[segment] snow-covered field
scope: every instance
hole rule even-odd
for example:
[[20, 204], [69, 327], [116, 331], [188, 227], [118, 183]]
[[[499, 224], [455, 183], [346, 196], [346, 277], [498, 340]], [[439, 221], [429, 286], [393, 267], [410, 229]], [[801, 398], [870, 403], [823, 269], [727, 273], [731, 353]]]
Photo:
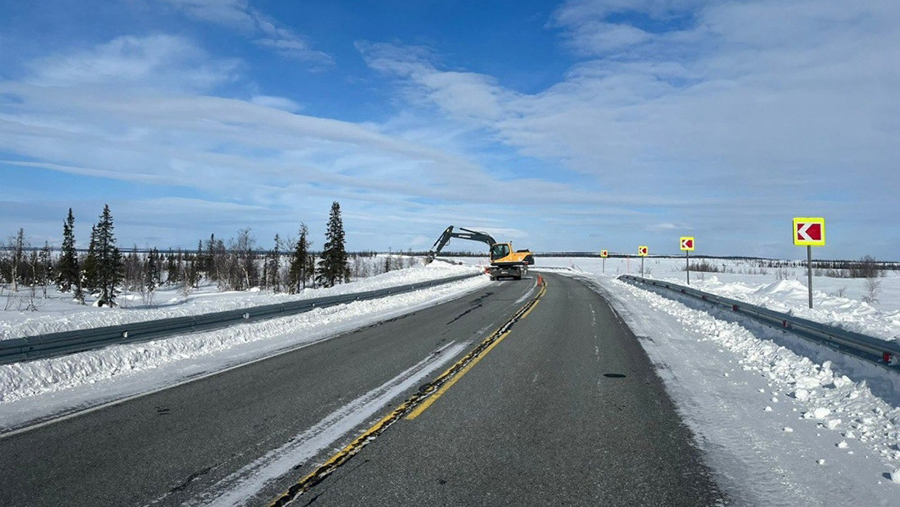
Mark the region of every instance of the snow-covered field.
[[[604, 294], [637, 335], [728, 492], [736, 505], [900, 505], [900, 392], [900, 374], [840, 354], [726, 312], [710, 311], [696, 302], [672, 300], [615, 280], [615, 275], [640, 272], [640, 259], [596, 259], [574, 258], [539, 258], [537, 268], [584, 278]], [[302, 315], [141, 344], [126, 345], [54, 359], [0, 366], [0, 430], [63, 411], [70, 411], [161, 388], [277, 352], [321, 340], [376, 321], [449, 299], [490, 284], [486, 276], [386, 299], [317, 310]], [[900, 276], [890, 272], [880, 279], [875, 302], [865, 303], [862, 298], [872, 295], [864, 279], [814, 278], [815, 309], [809, 310], [803, 268], [766, 271], [733, 260], [724, 262], [725, 273], [691, 273], [693, 287], [891, 340], [900, 338]], [[156, 308], [84, 308], [63, 300], [47, 303], [36, 312], [0, 312], [4, 337], [222, 310], [286, 300], [289, 296], [258, 293], [218, 293], [201, 291]], [[461, 258], [467, 267], [439, 263], [390, 273], [324, 291], [309, 291], [294, 298], [367, 290], [476, 271], [487, 259]], [[684, 284], [683, 259], [649, 259], [644, 262], [646, 275]], [[163, 303], [180, 296], [174, 294], [156, 296]]]

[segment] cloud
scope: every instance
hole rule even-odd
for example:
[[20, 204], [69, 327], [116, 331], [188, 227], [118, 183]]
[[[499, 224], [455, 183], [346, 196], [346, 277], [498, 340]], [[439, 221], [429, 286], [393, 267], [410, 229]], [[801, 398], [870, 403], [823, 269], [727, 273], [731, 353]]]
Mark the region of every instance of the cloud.
[[256, 105], [278, 109], [289, 112], [295, 112], [303, 108], [294, 101], [287, 98], [261, 95], [258, 95], [251, 98], [250, 102]]
[[[821, 1], [732, 3], [689, 1], [621, 1], [567, 1], [554, 15], [547, 27], [557, 30], [581, 61], [570, 68], [562, 81], [536, 94], [522, 94], [503, 87], [494, 76], [443, 69], [438, 56], [426, 50], [381, 44], [362, 45], [359, 49], [370, 66], [396, 79], [411, 108], [433, 108], [446, 120], [486, 134], [523, 156], [558, 164], [560, 174], [575, 172], [588, 177], [592, 188], [611, 205], [622, 192], [633, 194], [625, 208], [642, 209], [664, 196], [673, 202], [647, 209], [650, 216], [660, 213], [672, 215], [655, 219], [622, 217], [627, 225], [642, 230], [654, 224], [675, 224], [686, 229], [705, 223], [706, 231], [735, 229], [735, 220], [748, 214], [763, 218], [762, 224], [739, 220], [749, 236], [777, 227], [768, 216], [787, 217], [814, 208], [844, 219], [855, 213], [873, 217], [894, 212], [886, 182], [896, 187], [900, 101], [894, 91], [900, 87], [900, 33], [894, 28], [900, 21], [900, 3], [872, 1], [849, 3], [836, 0]], [[867, 202], [866, 210], [851, 211], [847, 202]]]
[[248, 0], [161, 0], [184, 12], [188, 16], [194, 19], [240, 29], [247, 32], [253, 32], [256, 28], [256, 23]]
[[135, 86], [160, 89], [207, 90], [232, 79], [239, 65], [236, 60], [213, 58], [189, 40], [181, 37], [163, 34], [143, 36], [121, 36], [90, 49], [70, 54], [59, 54], [36, 60], [28, 65], [29, 74], [27, 81], [39, 86], [101, 85], [106, 87]]
[[386, 43], [357, 42], [356, 46], [371, 68], [393, 75], [407, 78], [416, 86], [406, 89], [409, 99], [419, 103], [434, 103], [444, 111], [454, 116], [467, 119], [488, 122], [501, 119], [504, 113], [502, 109], [503, 95], [510, 95], [496, 84], [496, 80], [488, 76], [465, 72], [440, 71], [430, 62], [434, 57], [427, 48], [402, 46]]
[[215, 24], [235, 29], [252, 39], [257, 45], [270, 48], [285, 57], [308, 63], [318, 68], [328, 68], [334, 65], [333, 57], [324, 52], [312, 49], [303, 36], [288, 28], [283, 26], [254, 7], [246, 0], [160, 0], [179, 10], [192, 19]]
[[[156, 35], [147, 37], [123, 36], [86, 50], [54, 54], [28, 64], [32, 72], [18, 81], [0, 81], [0, 153], [6, 153], [0, 163], [7, 171], [42, 169], [89, 178], [102, 189], [107, 181], [122, 182], [136, 189], [134, 199], [114, 194], [85, 203], [76, 213], [92, 213], [108, 200], [117, 212], [121, 231], [148, 231], [149, 236], [123, 235], [123, 242], [144, 245], [151, 237], [186, 246], [211, 232], [230, 233], [222, 224], [246, 224], [264, 236], [293, 231], [300, 220], [324, 225], [331, 200], [343, 202], [348, 226], [378, 238], [379, 244], [357, 244], [357, 248], [409, 247], [409, 242], [433, 230], [435, 235], [450, 223], [480, 227], [519, 238], [523, 229], [511, 226], [538, 215], [527, 201], [539, 198], [544, 205], [594, 203], [599, 197], [570, 186], [521, 175], [498, 174], [484, 169], [438, 124], [432, 132], [398, 124], [362, 124], [298, 114], [299, 105], [287, 98], [259, 95], [245, 99], [214, 96], [217, 83], [243, 79], [238, 63], [214, 57], [184, 38]], [[142, 198], [142, 188], [173, 189], [194, 199], [161, 201]], [[147, 222], [167, 222], [174, 212], [185, 218], [178, 224], [150, 227]], [[59, 231], [56, 219], [40, 234], [49, 238]], [[37, 207], [36, 201], [22, 200], [24, 211]], [[471, 116], [480, 108], [472, 107], [460, 114]], [[57, 203], [63, 216], [69, 203]], [[214, 208], [198, 208], [197, 201]]]

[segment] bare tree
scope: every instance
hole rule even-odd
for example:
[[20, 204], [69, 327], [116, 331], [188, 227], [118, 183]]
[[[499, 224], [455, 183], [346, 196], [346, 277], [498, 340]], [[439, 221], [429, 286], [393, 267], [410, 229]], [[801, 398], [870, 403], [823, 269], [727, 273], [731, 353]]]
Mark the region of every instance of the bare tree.
[[52, 249], [48, 241], [45, 241], [45, 245], [41, 250], [38, 256], [37, 268], [39, 281], [43, 291], [43, 297], [47, 298], [47, 288], [54, 276], [54, 269], [52, 257]]
[[256, 255], [254, 251], [255, 239], [250, 233], [250, 228], [239, 230], [237, 239], [230, 239], [227, 265], [228, 277], [228, 285], [233, 290], [245, 290], [259, 284], [259, 270], [256, 264]]
[[881, 287], [881, 283], [876, 276], [871, 276], [866, 279], [866, 293], [863, 297], [863, 301], [870, 304], [874, 304], [879, 302], [878, 296]]

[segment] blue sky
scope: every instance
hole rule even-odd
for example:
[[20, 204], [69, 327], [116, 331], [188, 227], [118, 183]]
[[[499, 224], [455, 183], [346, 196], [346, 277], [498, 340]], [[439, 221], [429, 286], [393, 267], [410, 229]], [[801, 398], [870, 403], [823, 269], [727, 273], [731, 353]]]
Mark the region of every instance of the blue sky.
[[[77, 238], [82, 247], [105, 202], [111, 206], [121, 246], [193, 247], [212, 233], [226, 239], [249, 226], [261, 247], [269, 247], [275, 234], [294, 237], [301, 221], [309, 225], [315, 246], [320, 248], [331, 201], [341, 202], [349, 250], [426, 250], [448, 224], [479, 229], [537, 251], [636, 251], [638, 245], [649, 245], [652, 253], [677, 253], [680, 235], [697, 237], [697, 254], [802, 258], [806, 251], [792, 245], [790, 229], [793, 216], [825, 216], [829, 243], [814, 253], [819, 258], [856, 258], [866, 254], [897, 261], [900, 170], [900, 4], [893, 1], [816, 0], [740, 2], [685, 0], [467, 1], [39, 0], [0, 4], [0, 236], [10, 236], [23, 226], [32, 245], [59, 244], [67, 208], [75, 211]], [[461, 249], [479, 249], [479, 245], [451, 243]]]

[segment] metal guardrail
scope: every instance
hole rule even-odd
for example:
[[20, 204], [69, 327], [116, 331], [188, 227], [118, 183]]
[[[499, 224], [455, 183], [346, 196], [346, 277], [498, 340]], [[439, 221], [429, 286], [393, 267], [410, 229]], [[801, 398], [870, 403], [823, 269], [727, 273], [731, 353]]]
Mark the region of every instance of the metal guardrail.
[[81, 330], [67, 331], [0, 341], [0, 364], [4, 364], [52, 357], [101, 348], [106, 346], [144, 341], [225, 327], [239, 323], [256, 321], [298, 314], [317, 308], [323, 308], [356, 301], [372, 300], [391, 295], [395, 295], [481, 276], [481, 272], [425, 282], [357, 293], [294, 301], [198, 315], [163, 319]]
[[637, 285], [648, 285], [675, 292], [722, 307], [728, 308], [737, 313], [748, 316], [773, 327], [787, 331], [818, 343], [826, 345], [834, 349], [857, 356], [893, 370], [900, 370], [900, 344], [809, 320], [784, 313], [771, 310], [740, 301], [708, 293], [684, 286], [664, 281], [648, 279], [630, 275], [622, 275], [618, 279]]

